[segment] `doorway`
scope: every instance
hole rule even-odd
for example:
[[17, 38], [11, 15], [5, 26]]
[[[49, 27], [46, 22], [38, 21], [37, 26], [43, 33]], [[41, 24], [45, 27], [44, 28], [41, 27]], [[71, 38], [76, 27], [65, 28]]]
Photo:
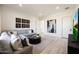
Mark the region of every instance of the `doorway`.
[[62, 25], [63, 23], [62, 27], [63, 31], [62, 29], [62, 35], [64, 38], [68, 38], [68, 34], [72, 34], [73, 32], [73, 20], [71, 16], [64, 16], [62, 20]]

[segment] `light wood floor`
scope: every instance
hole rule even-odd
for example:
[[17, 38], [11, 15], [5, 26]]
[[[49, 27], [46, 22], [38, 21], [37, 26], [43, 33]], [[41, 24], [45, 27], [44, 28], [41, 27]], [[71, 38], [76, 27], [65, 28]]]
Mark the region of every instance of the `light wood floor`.
[[42, 35], [41, 38], [41, 43], [36, 45], [33, 45], [33, 54], [67, 54], [67, 49], [68, 39], [57, 37], [45, 35]]

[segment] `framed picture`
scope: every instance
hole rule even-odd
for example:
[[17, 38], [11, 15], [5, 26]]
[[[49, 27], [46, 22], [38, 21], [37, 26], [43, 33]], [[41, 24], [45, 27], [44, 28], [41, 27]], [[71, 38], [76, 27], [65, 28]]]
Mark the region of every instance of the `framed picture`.
[[56, 19], [52, 19], [54, 20], [47, 20], [47, 32], [52, 33], [56, 33]]

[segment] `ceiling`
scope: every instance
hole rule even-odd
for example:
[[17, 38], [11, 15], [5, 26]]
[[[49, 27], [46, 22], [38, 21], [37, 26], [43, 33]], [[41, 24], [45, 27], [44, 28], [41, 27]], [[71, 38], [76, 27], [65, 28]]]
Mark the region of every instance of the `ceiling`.
[[[41, 17], [41, 16], [45, 16], [56, 13], [64, 11], [68, 9], [74, 9], [76, 5], [72, 4], [21, 4], [23, 5], [19, 4], [6, 4], [2, 6], [7, 6], [14, 9], [18, 9], [17, 10], [31, 15]], [[19, 7], [19, 5], [20, 5], [20, 6]]]

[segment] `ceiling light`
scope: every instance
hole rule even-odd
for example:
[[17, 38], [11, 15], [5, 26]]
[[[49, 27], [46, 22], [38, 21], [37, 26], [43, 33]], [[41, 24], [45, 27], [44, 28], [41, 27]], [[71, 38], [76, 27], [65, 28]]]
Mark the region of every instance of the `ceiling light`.
[[59, 9], [61, 7], [57, 6], [56, 9]]
[[19, 4], [20, 7], [22, 7], [22, 4]]

